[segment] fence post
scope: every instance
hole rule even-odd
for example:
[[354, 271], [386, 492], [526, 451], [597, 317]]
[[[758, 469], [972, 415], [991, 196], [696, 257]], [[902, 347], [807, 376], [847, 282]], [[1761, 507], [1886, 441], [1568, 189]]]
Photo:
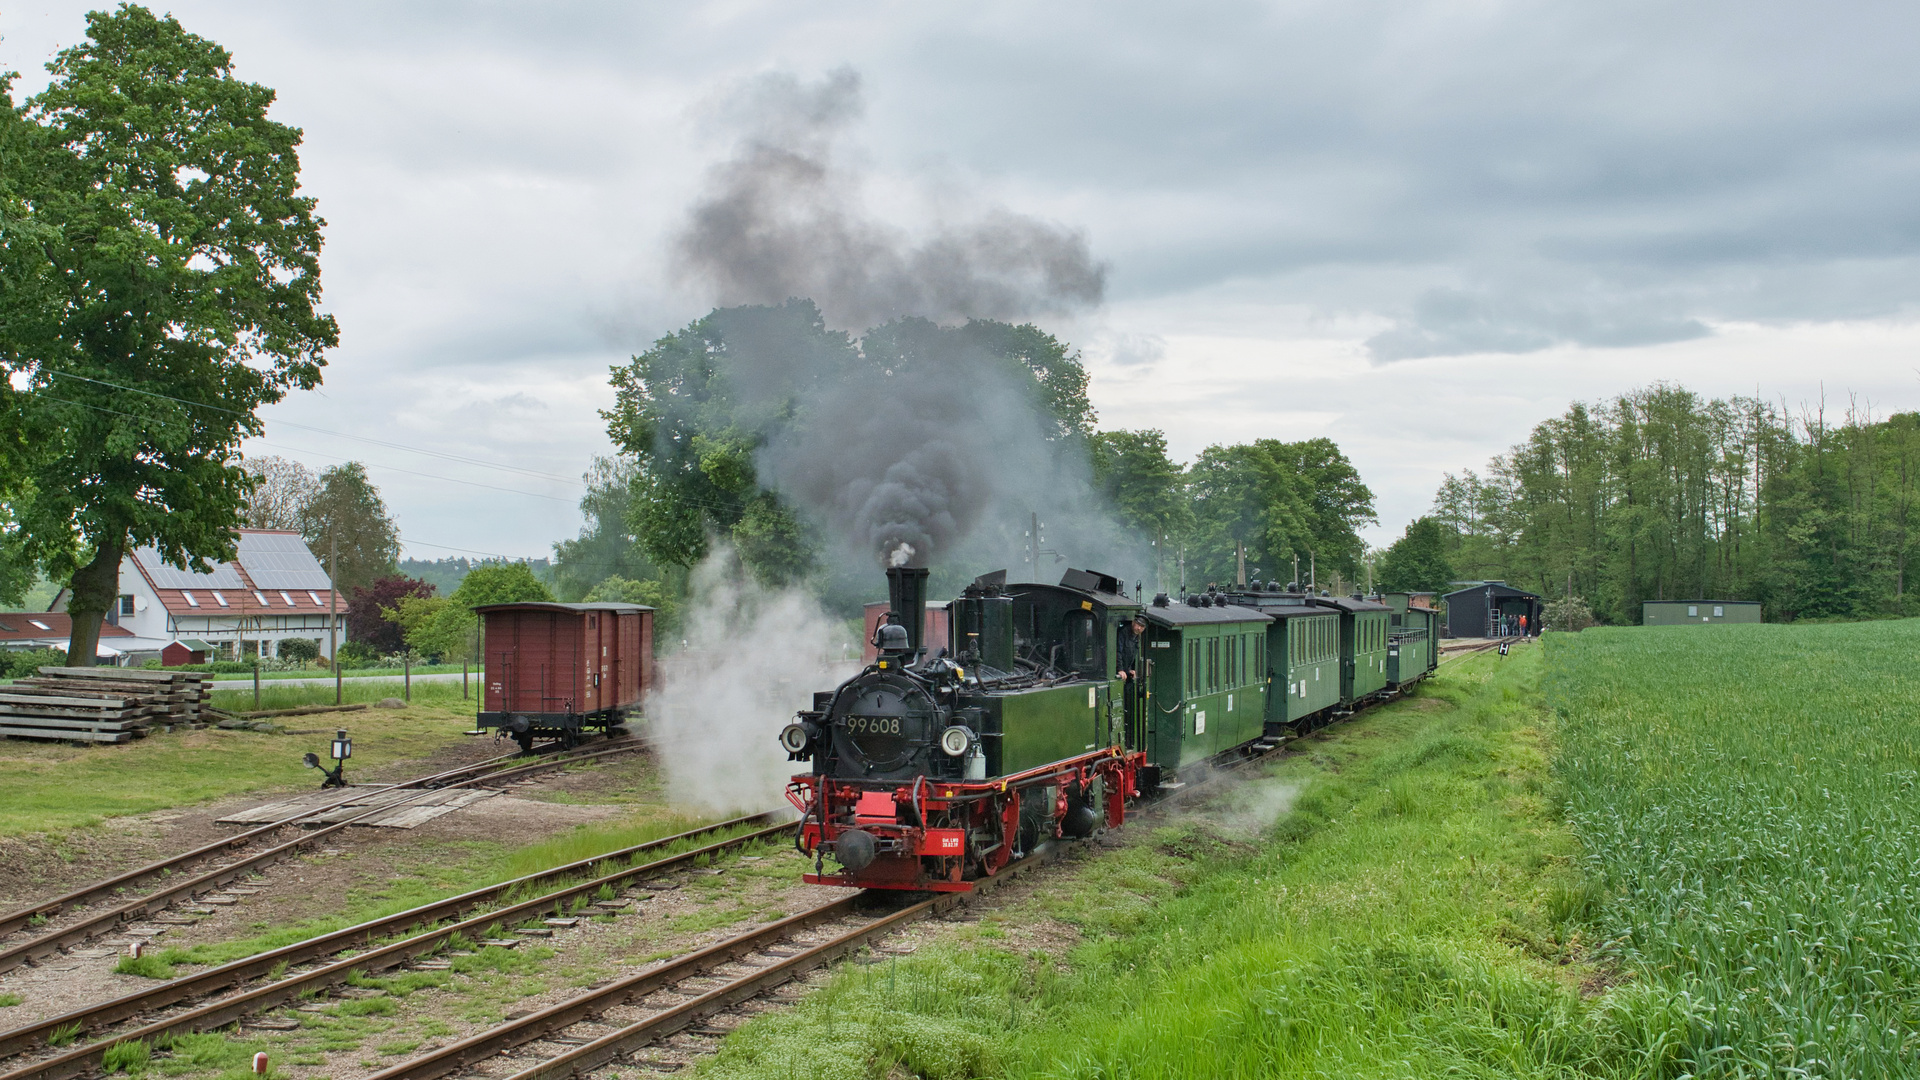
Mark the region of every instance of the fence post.
[[255, 711], [261, 710], [260, 663], [257, 653], [252, 670], [253, 679], [254, 701]]
[[411, 655], [410, 649], [403, 657], [403, 698], [410, 703], [410, 677]]
[[468, 661], [463, 658], [462, 665], [462, 678], [463, 700], [467, 700], [469, 696], [468, 677]]

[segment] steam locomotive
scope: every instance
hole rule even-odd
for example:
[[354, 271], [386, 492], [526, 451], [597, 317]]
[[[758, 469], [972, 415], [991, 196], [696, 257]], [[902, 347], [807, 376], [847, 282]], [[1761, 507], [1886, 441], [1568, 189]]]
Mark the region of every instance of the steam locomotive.
[[[779, 734], [790, 760], [812, 762], [812, 772], [793, 777], [786, 795], [802, 816], [795, 842], [816, 861], [809, 883], [928, 891], [964, 891], [1052, 838], [1083, 838], [1123, 822], [1129, 802], [1154, 790], [1183, 787], [1182, 776], [1223, 759], [1266, 750], [1372, 702], [1403, 693], [1436, 669], [1438, 622], [1404, 594], [1379, 598], [1313, 596], [1268, 585], [1141, 603], [1112, 575], [1069, 569], [1059, 585], [1007, 583], [1005, 570], [980, 577], [940, 612], [927, 611], [925, 568], [888, 569], [890, 619], [875, 629], [876, 661], [832, 691], [824, 691]], [[927, 655], [924, 615], [944, 615], [951, 647]]]

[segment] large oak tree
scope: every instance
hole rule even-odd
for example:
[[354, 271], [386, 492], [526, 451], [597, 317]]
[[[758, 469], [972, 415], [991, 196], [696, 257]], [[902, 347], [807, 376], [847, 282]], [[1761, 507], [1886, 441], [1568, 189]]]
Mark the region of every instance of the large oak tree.
[[9, 536], [20, 554], [71, 585], [71, 663], [92, 663], [101, 618], [114, 600], [122, 554], [147, 544], [180, 567], [231, 557], [250, 481], [235, 461], [239, 441], [262, 430], [256, 408], [320, 381], [324, 350], [338, 341], [335, 321], [317, 311], [322, 221], [298, 188], [300, 130], [267, 119], [274, 91], [233, 77], [230, 53], [139, 6], [88, 15], [89, 40], [56, 55], [49, 88], [27, 102], [28, 161], [11, 170], [16, 196], [35, 226], [19, 259], [44, 265], [50, 287], [1, 353], [9, 378], [25, 374], [17, 434], [35, 449], [15, 485]]

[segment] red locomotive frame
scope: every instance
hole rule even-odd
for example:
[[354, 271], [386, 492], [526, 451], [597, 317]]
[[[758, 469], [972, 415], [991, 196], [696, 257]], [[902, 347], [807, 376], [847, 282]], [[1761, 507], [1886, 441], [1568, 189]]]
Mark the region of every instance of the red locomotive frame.
[[[1139, 796], [1138, 776], [1147, 754], [1113, 746], [1008, 776], [979, 780], [949, 780], [918, 777], [910, 781], [851, 781], [816, 775], [795, 776], [786, 789], [787, 798], [803, 815], [797, 844], [809, 855], [859, 829], [875, 839], [877, 856], [857, 873], [808, 873], [803, 880], [814, 884], [921, 891], [964, 892], [973, 888], [966, 871], [973, 861], [983, 876], [991, 876], [1012, 861], [1014, 844], [1021, 822], [1022, 792], [1037, 787], [1054, 787], [1053, 805], [1040, 839], [1059, 838], [1073, 802], [1100, 782], [1106, 827], [1122, 825], [1128, 801]], [[983, 851], [969, 851], [969, 839], [976, 833], [1000, 837], [1000, 842]], [[930, 817], [942, 824], [929, 826]]]

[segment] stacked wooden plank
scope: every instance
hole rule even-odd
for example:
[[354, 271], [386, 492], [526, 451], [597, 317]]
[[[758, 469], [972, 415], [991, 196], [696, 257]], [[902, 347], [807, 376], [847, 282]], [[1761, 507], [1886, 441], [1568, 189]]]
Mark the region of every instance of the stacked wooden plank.
[[0, 686], [0, 735], [103, 742], [123, 742], [146, 736], [153, 725], [201, 724], [212, 685], [205, 673], [101, 667], [95, 668], [40, 667], [38, 677], [15, 680], [11, 685]]

